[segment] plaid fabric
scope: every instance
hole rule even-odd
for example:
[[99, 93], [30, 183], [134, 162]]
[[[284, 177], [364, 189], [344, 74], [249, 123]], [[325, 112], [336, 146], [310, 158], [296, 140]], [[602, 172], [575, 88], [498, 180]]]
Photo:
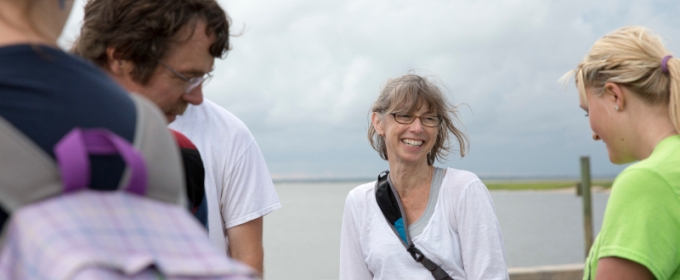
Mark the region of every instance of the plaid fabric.
[[125, 192], [108, 192], [85, 190], [25, 206], [13, 213], [10, 219], [0, 257], [0, 279], [214, 279], [254, 279], [252, 269], [228, 259], [211, 244], [204, 229], [187, 211], [176, 206], [144, 198]]

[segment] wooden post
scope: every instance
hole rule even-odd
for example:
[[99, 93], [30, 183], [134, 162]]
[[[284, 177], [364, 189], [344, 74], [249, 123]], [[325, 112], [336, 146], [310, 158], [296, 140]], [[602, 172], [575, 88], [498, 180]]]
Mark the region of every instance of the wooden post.
[[580, 158], [581, 176], [581, 193], [583, 200], [583, 216], [585, 239], [585, 255], [587, 259], [587, 257], [594, 240], [593, 235], [592, 209], [591, 194], [591, 179], [589, 157], [587, 156], [583, 156]]

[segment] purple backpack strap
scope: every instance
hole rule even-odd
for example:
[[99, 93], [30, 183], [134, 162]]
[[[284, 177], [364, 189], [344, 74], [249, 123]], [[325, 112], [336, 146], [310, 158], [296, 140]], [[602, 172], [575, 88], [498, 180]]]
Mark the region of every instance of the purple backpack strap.
[[131, 175], [126, 190], [139, 195], [145, 195], [147, 187], [147, 172], [145, 163], [142, 154], [138, 151], [126, 140], [106, 129], [86, 129], [74, 128], [55, 145], [54, 150], [62, 180], [64, 187], [64, 193], [72, 192], [87, 188], [89, 186], [91, 173], [90, 168], [89, 155], [110, 155], [119, 154], [130, 169]]

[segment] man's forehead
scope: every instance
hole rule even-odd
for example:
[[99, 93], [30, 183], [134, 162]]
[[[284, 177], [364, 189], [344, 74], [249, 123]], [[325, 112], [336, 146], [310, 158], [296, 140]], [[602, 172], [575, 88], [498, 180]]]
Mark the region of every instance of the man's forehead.
[[180, 43], [185, 41], [190, 40], [197, 35], [194, 33], [200, 32], [207, 33], [208, 24], [206, 20], [202, 18], [197, 17], [191, 20], [190, 20], [183, 26], [178, 31], [175, 35], [172, 41], [176, 43]]
[[182, 40], [175, 40], [169, 48], [163, 60], [173, 65], [179, 71], [186, 74], [203, 74], [212, 71], [214, 64], [214, 58], [210, 51], [210, 47], [215, 43], [216, 39], [214, 34], [207, 35], [205, 31], [206, 23], [204, 20], [199, 20], [188, 24], [175, 36]]

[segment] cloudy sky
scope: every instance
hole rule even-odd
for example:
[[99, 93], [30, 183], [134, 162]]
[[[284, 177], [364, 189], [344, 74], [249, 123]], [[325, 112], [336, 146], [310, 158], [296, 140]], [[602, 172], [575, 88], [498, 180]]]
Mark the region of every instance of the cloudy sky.
[[[424, 0], [416, 1], [394, 0], [229, 0], [220, 2], [233, 20], [232, 32], [242, 34], [232, 40], [232, 50], [226, 59], [216, 62], [214, 77], [204, 90], [206, 96], [238, 116], [247, 124], [259, 144], [274, 178], [370, 178], [388, 167], [371, 148], [366, 137], [369, 109], [386, 80], [414, 70], [422, 74], [435, 76], [445, 84], [448, 97], [454, 104], [468, 104], [461, 107], [462, 123], [472, 142], [469, 154], [463, 158], [451, 153], [447, 162], [436, 165], [470, 170], [484, 177], [513, 177], [578, 176], [580, 155], [590, 155], [593, 174], [600, 176], [614, 176], [625, 167], [610, 164], [603, 142], [593, 142], [585, 113], [578, 107], [578, 98], [572, 80], [566, 87], [556, 82], [562, 75], [576, 66], [596, 39], [617, 28], [628, 25], [644, 25], [661, 34], [670, 50], [675, 51], [680, 45], [680, 6], [677, 1], [619, 0], [583, 0], [561, 1], [537, 0]], [[84, 1], [78, 0], [60, 42], [67, 47], [78, 35]]]

